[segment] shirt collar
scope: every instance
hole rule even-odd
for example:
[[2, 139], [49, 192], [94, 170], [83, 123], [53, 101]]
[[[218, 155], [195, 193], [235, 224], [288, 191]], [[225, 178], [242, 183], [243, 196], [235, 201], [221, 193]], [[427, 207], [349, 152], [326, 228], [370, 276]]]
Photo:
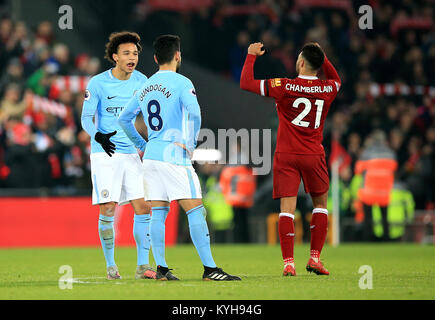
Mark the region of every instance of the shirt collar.
[[111, 68], [107, 71], [109, 76], [111, 80], [122, 81], [127, 81], [131, 79], [133, 74], [133, 73], [131, 74], [129, 79], [123, 80], [121, 80], [117, 78], [113, 75], [113, 68]]
[[319, 78], [315, 76], [313, 76], [299, 75], [298, 77], [303, 79], [310, 80], [315, 80]]

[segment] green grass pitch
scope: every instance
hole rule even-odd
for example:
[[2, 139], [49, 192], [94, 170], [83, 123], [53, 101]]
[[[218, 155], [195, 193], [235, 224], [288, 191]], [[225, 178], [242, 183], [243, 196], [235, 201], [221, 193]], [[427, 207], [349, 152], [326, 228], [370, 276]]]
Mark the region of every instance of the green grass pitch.
[[[435, 247], [427, 245], [401, 244], [344, 244], [336, 248], [326, 246], [322, 254], [322, 258], [331, 274], [329, 277], [310, 274], [305, 271], [305, 266], [308, 259], [309, 245], [296, 245], [295, 250], [295, 257], [297, 277], [283, 277], [280, 250], [279, 246], [253, 245], [213, 245], [212, 250], [217, 264], [229, 273], [241, 276], [243, 281], [235, 282], [205, 282], [201, 280], [203, 269], [194, 247], [190, 245], [179, 245], [168, 248], [166, 252], [167, 260], [174, 273], [182, 281], [162, 282], [151, 280], [134, 280], [136, 253], [135, 248], [116, 247], [115, 257], [123, 279], [118, 281], [105, 281], [105, 262], [100, 248], [19, 249], [0, 249], [0, 299], [104, 299], [223, 300], [252, 300], [345, 299], [435, 299]], [[72, 267], [72, 289], [60, 290], [59, 285], [59, 268], [64, 264]], [[360, 267], [366, 265], [371, 266], [373, 288], [364, 290], [359, 287], [360, 278], [366, 274], [359, 273]]]

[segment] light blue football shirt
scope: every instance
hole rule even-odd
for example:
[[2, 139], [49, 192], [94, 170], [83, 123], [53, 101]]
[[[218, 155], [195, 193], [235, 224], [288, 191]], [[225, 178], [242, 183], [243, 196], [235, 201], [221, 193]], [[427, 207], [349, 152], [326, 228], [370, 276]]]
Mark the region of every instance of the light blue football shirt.
[[[91, 153], [104, 152], [102, 146], [94, 140], [95, 135], [98, 131], [106, 134], [117, 130], [117, 134], [109, 139], [115, 144], [116, 148], [115, 152], [128, 154], [137, 153], [136, 148], [119, 125], [117, 120], [121, 112], [129, 101], [142, 86], [147, 79], [145, 75], [138, 71], [134, 70], [128, 80], [120, 80], [113, 76], [112, 68], [91, 78], [87, 86], [83, 107], [81, 119], [82, 127], [91, 137]], [[134, 125], [135, 117], [131, 120]], [[95, 116], [95, 124], [93, 119]]]
[[[189, 154], [177, 144], [182, 144], [192, 153], [196, 146], [201, 123], [200, 107], [198, 103], [196, 93], [192, 82], [184, 76], [172, 71], [158, 71], [146, 81], [142, 87], [124, 108], [118, 120], [121, 126], [138, 149], [145, 150], [144, 159], [158, 160], [179, 165], [191, 165]], [[132, 120], [141, 110], [148, 132], [148, 143], [141, 137], [133, 125]]]

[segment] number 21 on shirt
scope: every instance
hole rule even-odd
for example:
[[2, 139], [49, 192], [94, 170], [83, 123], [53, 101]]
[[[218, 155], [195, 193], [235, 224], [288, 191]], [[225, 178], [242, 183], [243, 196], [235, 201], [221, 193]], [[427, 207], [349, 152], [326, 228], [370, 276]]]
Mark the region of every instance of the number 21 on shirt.
[[[295, 125], [303, 127], [309, 127], [310, 123], [309, 121], [303, 121], [303, 120], [308, 114], [311, 110], [312, 106], [312, 104], [309, 99], [300, 97], [296, 99], [293, 104], [294, 109], [295, 108], [299, 108], [301, 104], [305, 105], [303, 111], [291, 122]], [[323, 110], [324, 100], [318, 99], [314, 101], [317, 108], [316, 113], [314, 128], [315, 129], [319, 128], [321, 119], [322, 112]]]

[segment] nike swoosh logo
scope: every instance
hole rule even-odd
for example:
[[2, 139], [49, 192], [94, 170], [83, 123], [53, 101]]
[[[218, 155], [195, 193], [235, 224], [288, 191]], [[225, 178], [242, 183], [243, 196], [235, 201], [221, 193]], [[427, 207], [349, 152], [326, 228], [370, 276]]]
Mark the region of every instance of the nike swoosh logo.
[[107, 99], [110, 99], [108, 100], [115, 98], [116, 96], [109, 97], [108, 95]]

